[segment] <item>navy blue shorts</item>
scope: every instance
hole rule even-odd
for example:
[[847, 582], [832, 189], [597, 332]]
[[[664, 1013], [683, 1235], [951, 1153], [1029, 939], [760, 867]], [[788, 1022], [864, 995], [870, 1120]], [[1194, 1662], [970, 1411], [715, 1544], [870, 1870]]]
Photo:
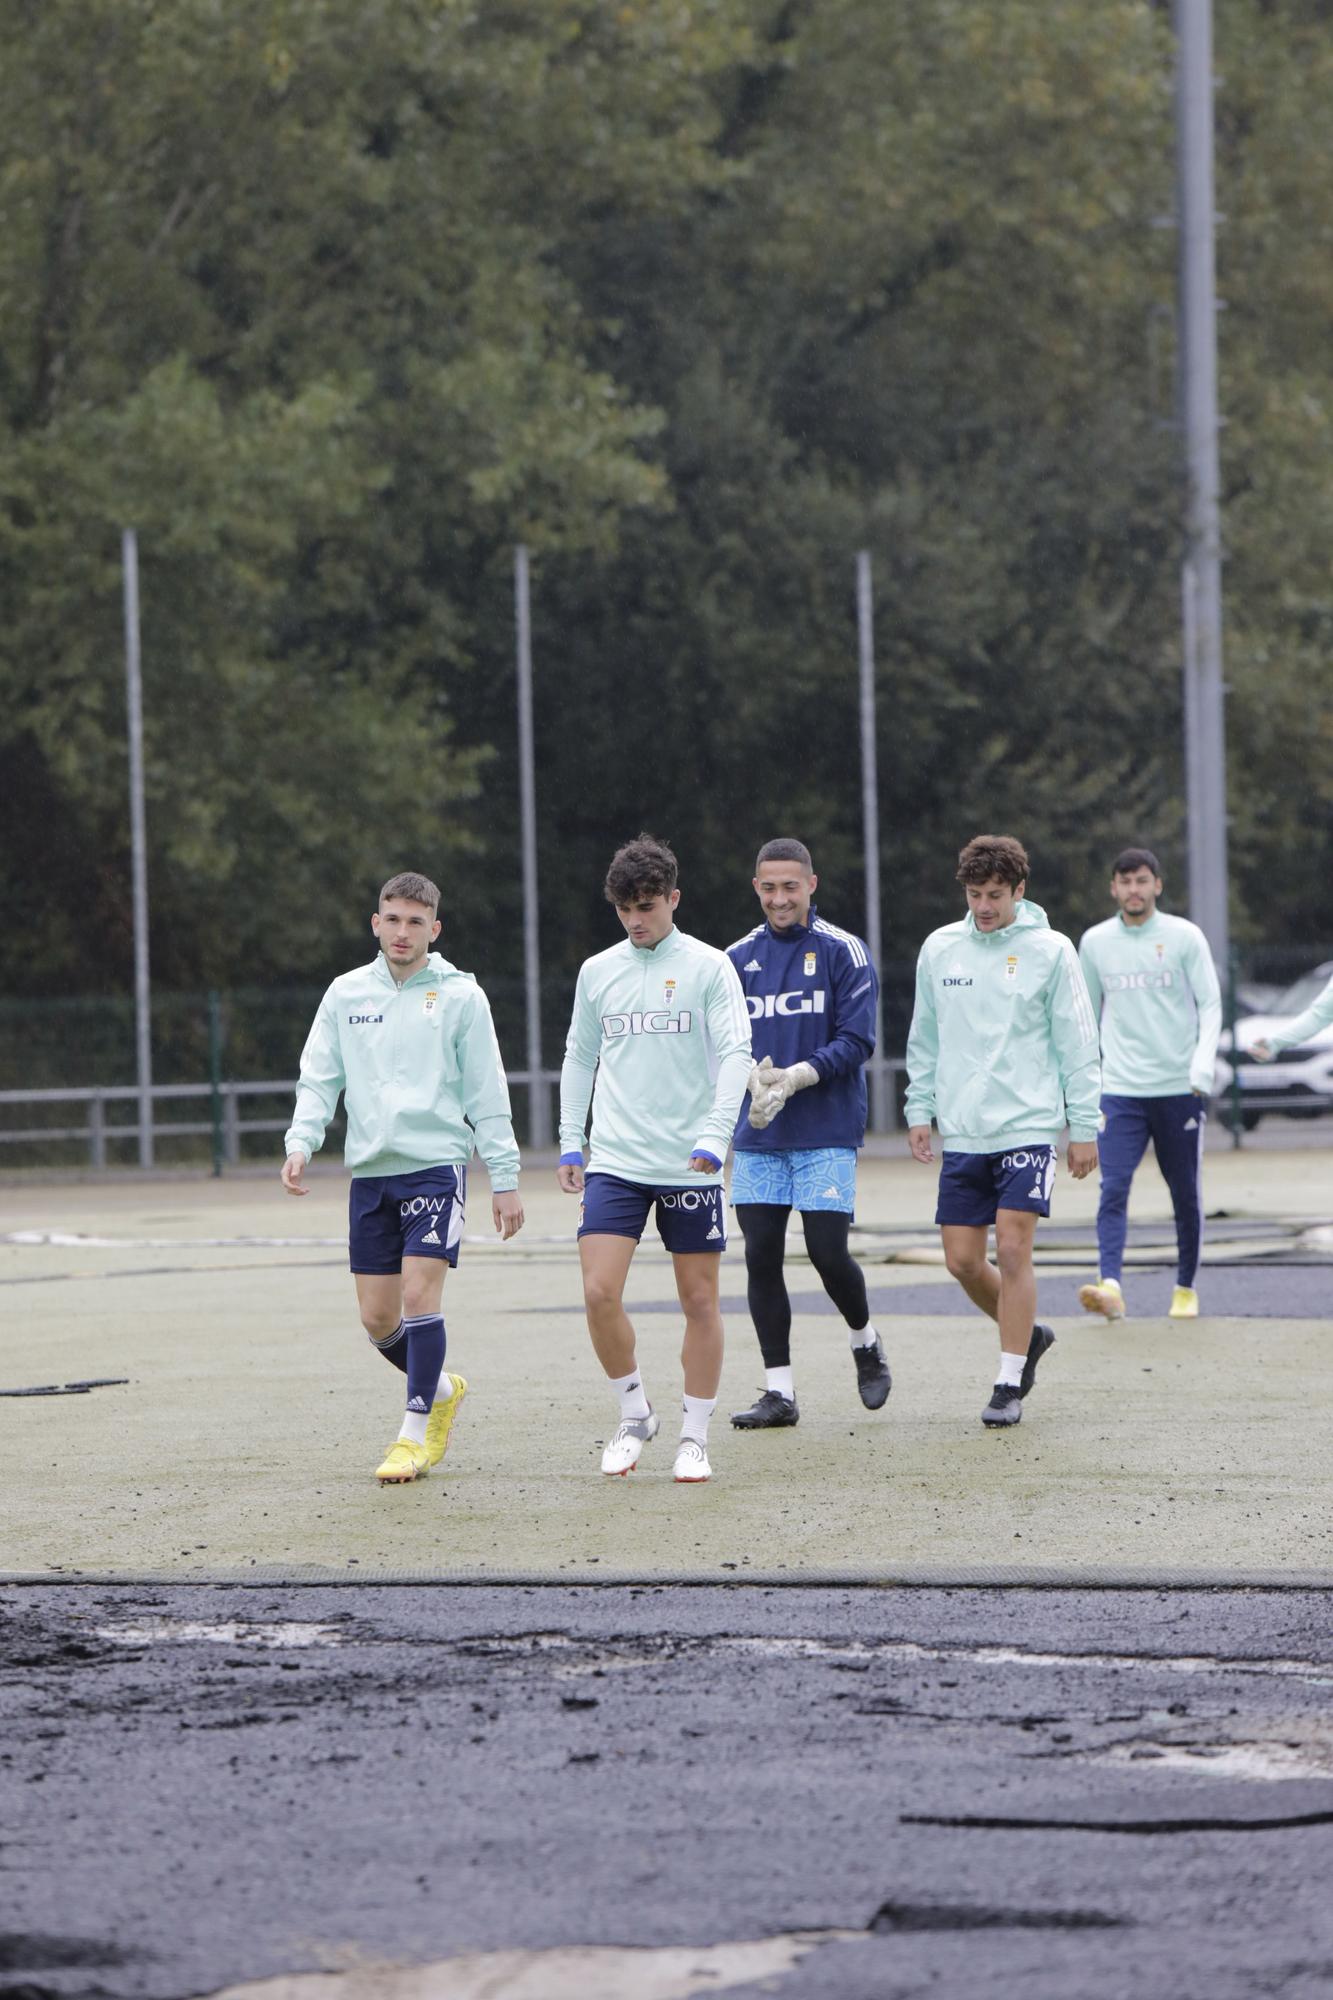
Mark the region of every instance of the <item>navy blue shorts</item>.
[[725, 1193], [721, 1176], [696, 1188], [656, 1187], [632, 1182], [601, 1172], [586, 1176], [578, 1233], [579, 1237], [591, 1234], [621, 1235], [640, 1240], [650, 1212], [655, 1206], [658, 1233], [670, 1253], [720, 1252], [725, 1249]]
[[1016, 1147], [1000, 1154], [975, 1154], [945, 1151], [942, 1158], [936, 1219], [938, 1225], [989, 1227], [995, 1220], [999, 1207], [1049, 1216], [1051, 1194], [1057, 1167], [1057, 1151], [1052, 1143]]
[[456, 1268], [464, 1223], [467, 1173], [442, 1166], [399, 1176], [352, 1178], [349, 1194], [349, 1240], [351, 1272], [366, 1275], [397, 1275], [405, 1256], [441, 1259]]

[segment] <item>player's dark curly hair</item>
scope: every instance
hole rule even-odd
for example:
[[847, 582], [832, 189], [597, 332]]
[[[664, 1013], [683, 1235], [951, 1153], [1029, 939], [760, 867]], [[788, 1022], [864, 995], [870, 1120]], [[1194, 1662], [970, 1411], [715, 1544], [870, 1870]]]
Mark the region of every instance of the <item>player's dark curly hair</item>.
[[622, 907], [638, 901], [669, 894], [677, 886], [677, 859], [669, 846], [647, 833], [641, 833], [638, 837], [619, 848], [613, 857], [606, 876], [604, 892], [608, 902]]
[[1028, 856], [1021, 844], [1013, 837], [984, 834], [971, 839], [959, 853], [956, 879], [962, 883], [976, 886], [995, 878], [1014, 887], [1026, 882], [1029, 869]]
[[1157, 858], [1152, 851], [1142, 847], [1131, 847], [1123, 850], [1117, 855], [1112, 865], [1112, 875], [1131, 874], [1141, 868], [1147, 868], [1155, 878], [1161, 879], [1162, 871]]

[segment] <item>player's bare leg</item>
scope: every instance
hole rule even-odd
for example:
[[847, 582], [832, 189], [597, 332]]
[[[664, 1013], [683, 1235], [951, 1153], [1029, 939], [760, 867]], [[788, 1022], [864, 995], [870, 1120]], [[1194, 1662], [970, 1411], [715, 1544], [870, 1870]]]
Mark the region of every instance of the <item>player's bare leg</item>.
[[989, 1228], [946, 1224], [940, 1230], [946, 1266], [976, 1306], [994, 1320], [999, 1320], [1000, 1272], [988, 1259]]
[[579, 1238], [586, 1318], [594, 1349], [620, 1404], [620, 1423], [604, 1449], [600, 1469], [609, 1476], [623, 1476], [635, 1468], [645, 1444], [655, 1436], [661, 1422], [649, 1404], [637, 1364], [634, 1328], [623, 1308], [623, 1291], [637, 1244], [633, 1237], [593, 1234]]
[[402, 1320], [440, 1313], [444, 1280], [449, 1266], [444, 1259], [404, 1257], [400, 1274], [356, 1274], [355, 1279], [360, 1316], [367, 1334], [377, 1345], [389, 1338]]
[[1004, 1352], [1026, 1356], [1035, 1322], [1037, 1295], [1033, 1251], [1038, 1215], [1027, 1211], [1001, 1208], [997, 1214], [995, 1226], [996, 1258], [999, 1279], [998, 1320], [1001, 1348]]
[[944, 1225], [941, 1232], [947, 1266], [975, 1304], [997, 1322], [1001, 1349], [1000, 1367], [991, 1402], [982, 1418], [988, 1427], [1004, 1427], [1019, 1422], [1022, 1401], [1032, 1386], [1037, 1362], [1055, 1341], [1050, 1328], [1036, 1324], [1036, 1281], [1032, 1255], [1038, 1217], [1035, 1213], [1001, 1208], [995, 1222], [996, 1261], [987, 1258], [988, 1232], [984, 1227]]
[[637, 1243], [633, 1237], [595, 1234], [579, 1238], [586, 1320], [595, 1352], [607, 1375], [614, 1380], [624, 1377], [636, 1368], [636, 1345], [634, 1329], [623, 1307], [624, 1288]]
[[715, 1253], [677, 1253], [672, 1257], [677, 1290], [685, 1320], [685, 1329], [681, 1356], [686, 1394], [699, 1397], [716, 1397], [722, 1371], [724, 1336], [719, 1298], [721, 1258]]
[[724, 1334], [719, 1300], [720, 1258], [716, 1253], [675, 1253], [673, 1259], [677, 1291], [686, 1322], [681, 1355], [684, 1379], [684, 1415], [674, 1474], [679, 1483], [701, 1483], [712, 1477], [706, 1449], [708, 1424], [715, 1407], [723, 1362]]

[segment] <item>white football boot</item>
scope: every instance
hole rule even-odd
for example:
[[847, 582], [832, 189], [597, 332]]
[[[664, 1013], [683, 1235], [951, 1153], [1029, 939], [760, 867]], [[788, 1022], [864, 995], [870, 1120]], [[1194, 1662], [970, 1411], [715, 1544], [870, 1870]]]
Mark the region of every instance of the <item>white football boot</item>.
[[660, 1427], [660, 1418], [651, 1410], [647, 1418], [622, 1421], [604, 1448], [601, 1464], [602, 1474], [609, 1476], [623, 1476], [635, 1469], [645, 1444], [655, 1437]]
[[684, 1436], [679, 1443], [674, 1464], [674, 1478], [677, 1483], [701, 1483], [711, 1479], [711, 1469], [705, 1446], [696, 1439]]

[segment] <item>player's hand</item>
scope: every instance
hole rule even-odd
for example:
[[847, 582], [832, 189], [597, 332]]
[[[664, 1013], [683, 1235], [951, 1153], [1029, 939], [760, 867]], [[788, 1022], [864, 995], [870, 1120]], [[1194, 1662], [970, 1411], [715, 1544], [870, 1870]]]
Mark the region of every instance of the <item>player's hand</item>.
[[710, 1175], [716, 1174], [721, 1171], [719, 1162], [709, 1155], [697, 1151], [692, 1154], [688, 1163], [688, 1171]]
[[913, 1158], [923, 1164], [931, 1164], [934, 1159], [931, 1143], [931, 1129], [929, 1124], [910, 1127], [908, 1132], [909, 1146]]
[[286, 1157], [281, 1173], [282, 1185], [289, 1194], [301, 1196], [307, 1194], [310, 1189], [301, 1183], [307, 1161], [301, 1153], [294, 1153]]
[[507, 1241], [517, 1233], [524, 1223], [524, 1212], [521, 1199], [516, 1190], [493, 1193], [492, 1211], [495, 1228], [503, 1241]]
[[1098, 1168], [1099, 1161], [1098, 1148], [1095, 1141], [1079, 1142], [1070, 1140], [1067, 1151], [1068, 1169], [1073, 1178], [1082, 1180]]
[[1261, 1038], [1252, 1042], [1249, 1046], [1248, 1053], [1260, 1062], [1265, 1063], [1273, 1061], [1277, 1053], [1266, 1039]]
[[584, 1186], [584, 1169], [581, 1163], [561, 1163], [556, 1169], [558, 1184], [563, 1191], [570, 1194], [582, 1193]]

